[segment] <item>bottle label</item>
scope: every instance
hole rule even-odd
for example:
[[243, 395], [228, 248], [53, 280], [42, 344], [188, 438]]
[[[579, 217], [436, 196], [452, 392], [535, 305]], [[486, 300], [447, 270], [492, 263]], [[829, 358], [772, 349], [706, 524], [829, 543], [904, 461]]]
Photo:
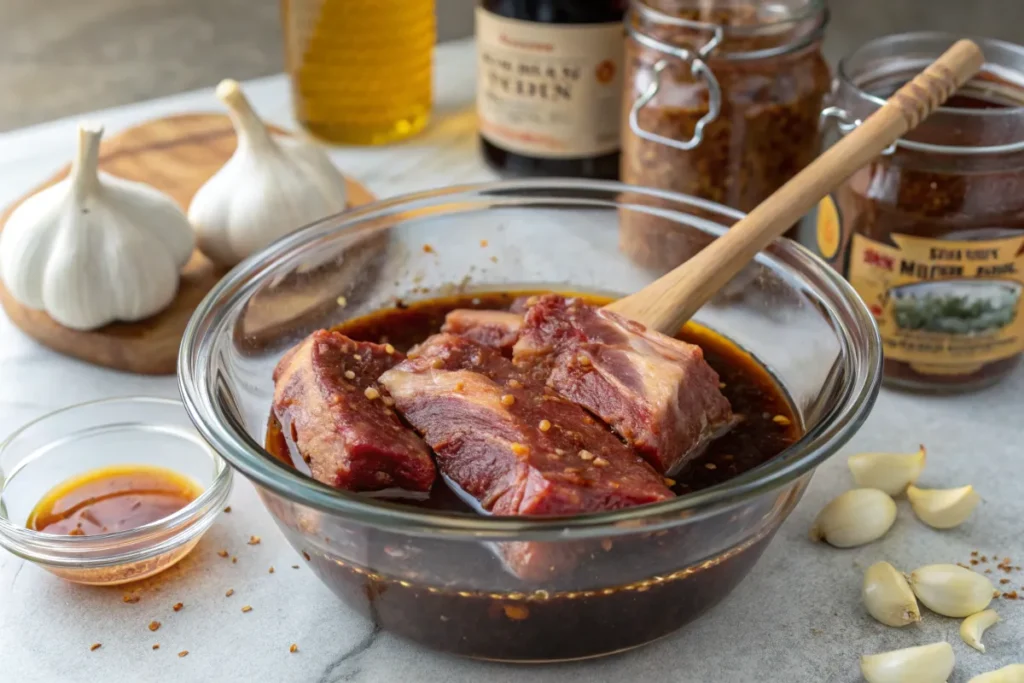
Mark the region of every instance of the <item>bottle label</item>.
[[624, 47], [624, 28], [621, 22], [594, 24], [546, 24], [504, 18], [478, 7], [476, 14], [476, 35], [478, 55], [477, 109], [481, 136], [506, 151], [539, 158], [568, 158], [591, 157], [614, 152], [619, 149]]
[[1021, 301], [1024, 288], [1024, 233], [1015, 230], [1015, 235], [999, 239], [953, 241], [894, 234], [890, 236], [896, 247], [854, 234], [851, 241], [848, 279], [872, 312], [878, 324], [886, 358], [909, 363], [920, 374], [968, 374], [991, 362], [1011, 357], [1024, 351], [1024, 308]]

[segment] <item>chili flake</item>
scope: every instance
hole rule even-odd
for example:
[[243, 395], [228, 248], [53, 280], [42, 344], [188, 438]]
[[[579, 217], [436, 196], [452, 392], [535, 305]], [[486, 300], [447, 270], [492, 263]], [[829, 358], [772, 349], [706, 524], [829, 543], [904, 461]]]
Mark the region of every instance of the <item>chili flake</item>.
[[160, 627], [162, 622], [156, 621], [155, 620], [150, 622], [148, 626], [149, 630], [153, 632], [157, 631]]
[[1013, 600], [1017, 600], [1018, 598], [1018, 594], [1016, 590], [1014, 590], [1014, 591], [1003, 593], [1003, 597], [1009, 599]]
[[297, 644], [294, 643], [290, 645], [289, 650], [290, 653], [294, 653], [298, 652], [298, 648]]
[[124, 603], [134, 604], [140, 602], [140, 596], [136, 595], [129, 594], [125, 594], [122, 599]]
[[95, 643], [90, 646], [90, 651], [94, 651], [98, 649], [102, 646], [101, 643]]
[[152, 650], [156, 650], [160, 649], [160, 645], [159, 644], [155, 644], [152, 646]]
[[232, 509], [230, 505], [224, 508], [224, 512], [226, 513], [230, 513]]
[[172, 609], [174, 610], [172, 611], [179, 612], [183, 607], [183, 603], [179, 602], [175, 604], [174, 604]]
[[527, 607], [519, 605], [504, 605], [503, 608], [505, 614], [508, 618], [516, 621], [525, 620], [529, 615], [529, 611]]
[[228, 589], [225, 594], [226, 597], [230, 597], [234, 594], [234, 590], [232, 589]]
[[275, 570], [273, 566], [271, 566], [268, 571], [268, 573], [272, 574], [275, 573]]
[[178, 657], [184, 657], [188, 655], [190, 653], [186, 650], [185, 650], [178, 652]]

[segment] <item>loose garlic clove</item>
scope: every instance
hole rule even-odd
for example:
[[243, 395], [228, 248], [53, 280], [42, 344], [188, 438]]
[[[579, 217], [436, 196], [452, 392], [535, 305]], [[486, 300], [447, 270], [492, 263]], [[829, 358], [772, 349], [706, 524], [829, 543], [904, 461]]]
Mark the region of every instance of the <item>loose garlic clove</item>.
[[895, 520], [897, 511], [896, 504], [889, 495], [878, 489], [864, 488], [850, 490], [838, 496], [825, 506], [818, 515], [812, 527], [810, 534], [812, 540], [817, 541], [823, 540], [833, 546], [843, 548], [859, 546], [881, 538], [891, 527]]
[[945, 682], [951, 673], [955, 663], [955, 657], [951, 646], [945, 642], [938, 642], [927, 645], [903, 649], [872, 655], [862, 655], [860, 663], [862, 675], [868, 683], [936, 683]]
[[917, 601], [905, 577], [887, 562], [877, 562], [865, 571], [862, 592], [863, 602], [870, 615], [883, 624], [895, 627], [901, 627], [919, 621], [921, 617]]
[[848, 460], [848, 466], [858, 487], [879, 489], [892, 496], [899, 495], [920, 476], [926, 462], [926, 449], [922, 444], [916, 453], [862, 453], [851, 456]]
[[980, 498], [971, 485], [952, 489], [921, 489], [912, 485], [907, 488], [907, 495], [914, 513], [922, 522], [936, 529], [947, 529], [955, 527], [966, 521], [980, 501]]
[[1006, 666], [994, 671], [981, 674], [970, 679], [969, 683], [1024, 683], [1024, 664], [1017, 663]]
[[973, 648], [983, 653], [985, 652], [985, 647], [981, 642], [981, 638], [986, 630], [1000, 620], [1000, 618], [994, 609], [987, 609], [965, 618], [960, 627], [960, 635], [963, 641]]
[[914, 593], [921, 602], [932, 611], [945, 616], [961, 618], [975, 614], [985, 609], [990, 603], [995, 592], [993, 584], [983, 575], [953, 564], [936, 564], [922, 567], [912, 572], [909, 577], [909, 583]]

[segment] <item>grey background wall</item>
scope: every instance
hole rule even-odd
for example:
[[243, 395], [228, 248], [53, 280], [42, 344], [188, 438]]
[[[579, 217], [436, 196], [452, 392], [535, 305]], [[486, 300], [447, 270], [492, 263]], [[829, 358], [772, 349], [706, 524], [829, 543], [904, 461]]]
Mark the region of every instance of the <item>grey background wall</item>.
[[[99, 108], [119, 105], [211, 85], [227, 75], [242, 80], [282, 71], [278, 0], [0, 0], [0, 131]], [[927, 29], [972, 33], [1024, 42], [1024, 0], [831, 0], [833, 17], [825, 52], [834, 60], [868, 38], [890, 32]], [[437, 0], [439, 39], [447, 40], [472, 34], [472, 0]]]

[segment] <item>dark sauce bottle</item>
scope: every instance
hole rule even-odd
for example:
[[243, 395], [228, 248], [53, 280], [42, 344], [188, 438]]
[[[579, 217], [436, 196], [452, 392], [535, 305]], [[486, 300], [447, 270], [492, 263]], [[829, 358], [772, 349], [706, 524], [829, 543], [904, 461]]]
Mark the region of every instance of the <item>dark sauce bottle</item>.
[[489, 166], [504, 174], [516, 176], [553, 176], [618, 179], [624, 31], [622, 22], [628, 0], [483, 0], [477, 10], [476, 27], [478, 54], [478, 92], [477, 99], [482, 153]]

